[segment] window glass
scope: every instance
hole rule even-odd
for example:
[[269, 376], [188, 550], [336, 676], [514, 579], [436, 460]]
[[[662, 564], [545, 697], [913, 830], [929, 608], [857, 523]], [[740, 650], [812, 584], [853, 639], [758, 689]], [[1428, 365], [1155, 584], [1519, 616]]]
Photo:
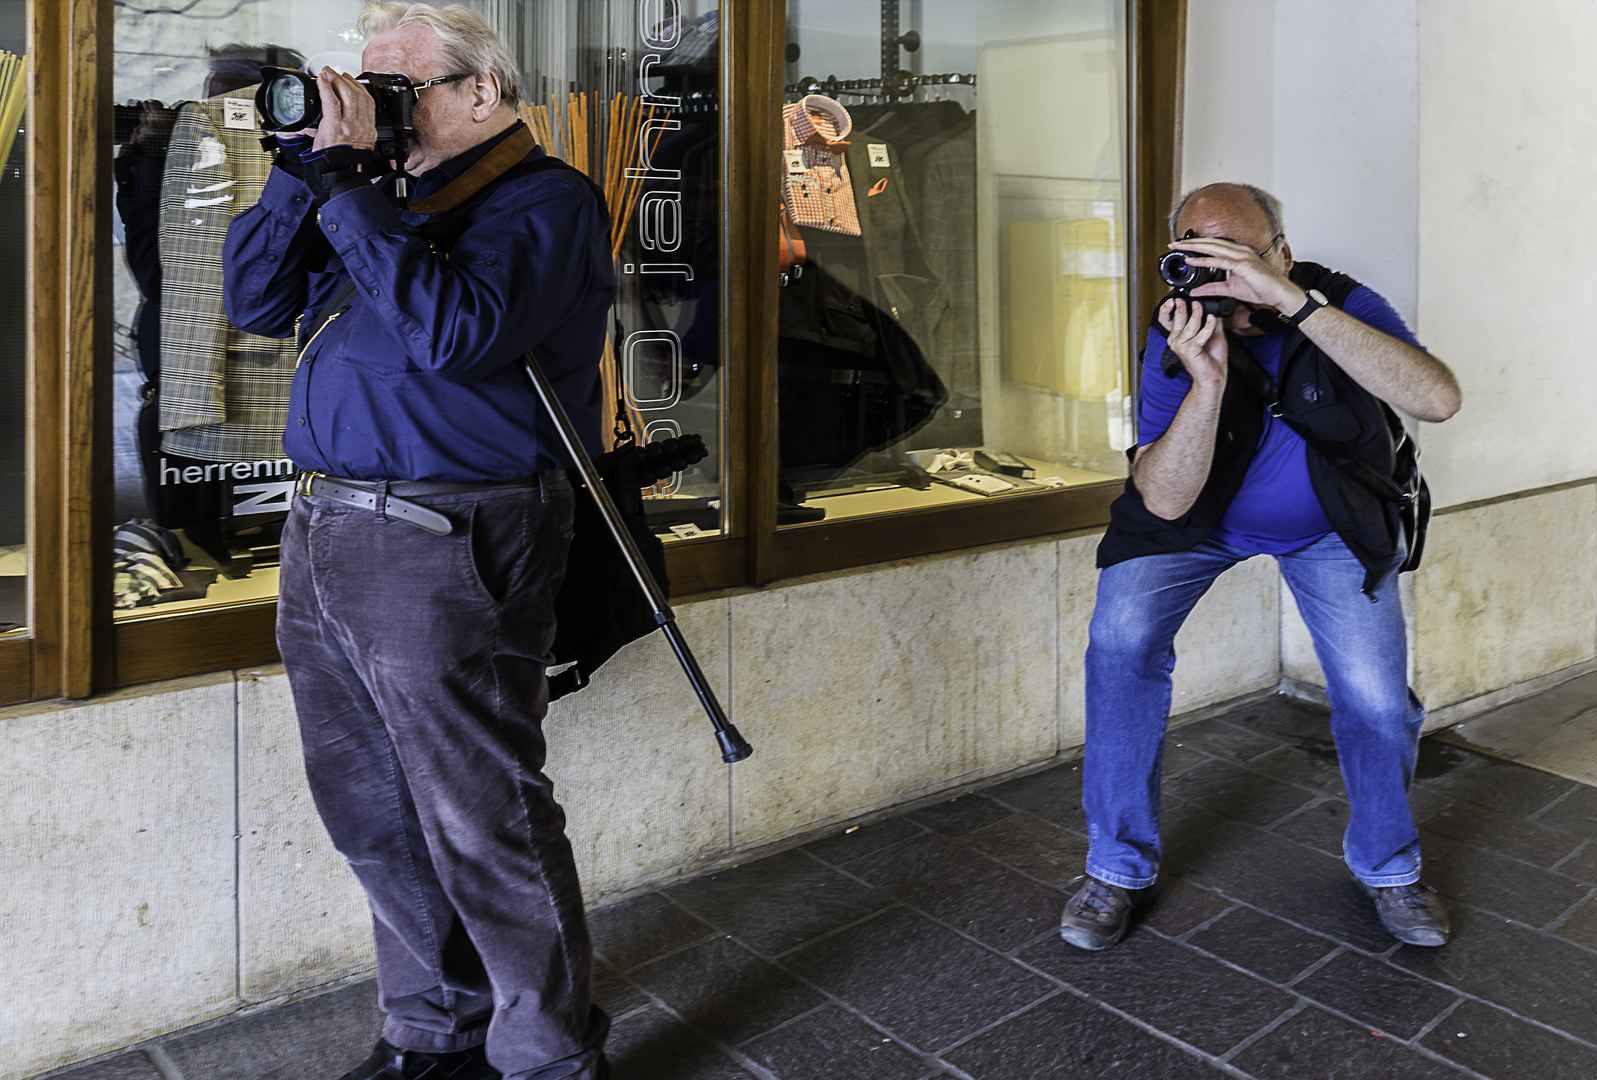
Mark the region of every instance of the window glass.
[[28, 368], [27, 345], [28, 309], [29, 222], [26, 198], [28, 67], [27, 55], [28, 6], [23, 0], [0, 0], [0, 637], [26, 634], [28, 622], [28, 507], [27, 494]]
[[783, 258], [779, 322], [779, 523], [789, 525], [1000, 498], [1124, 477], [1126, 448], [1133, 444], [1126, 288], [1126, 74], [1123, 0], [921, 0], [917, 3], [789, 0], [781, 162]]
[[[122, 618], [273, 599], [277, 590], [277, 546], [295, 471], [281, 449], [296, 343], [242, 333], [223, 315], [221, 251], [229, 221], [256, 201], [271, 169], [252, 102], [262, 65], [361, 72], [360, 0], [195, 0], [178, 5], [132, 2], [116, 4], [114, 293], [115, 302], [116, 615]], [[604, 189], [612, 211], [620, 291], [603, 365], [613, 421], [606, 445], [629, 436], [642, 443], [698, 434], [707, 446], [702, 461], [673, 460], [648, 499], [649, 517], [668, 540], [713, 534], [720, 528], [721, 428], [719, 248], [718, 8], [706, 0], [478, 0], [467, 5], [485, 17], [519, 61], [525, 81], [522, 115], [546, 149], [579, 167]]]

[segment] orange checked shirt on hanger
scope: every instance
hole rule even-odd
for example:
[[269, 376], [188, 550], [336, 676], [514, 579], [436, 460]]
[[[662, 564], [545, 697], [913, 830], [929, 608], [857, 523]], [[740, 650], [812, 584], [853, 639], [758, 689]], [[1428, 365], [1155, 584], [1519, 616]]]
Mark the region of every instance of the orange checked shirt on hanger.
[[844, 153], [853, 122], [841, 103], [821, 95], [809, 95], [797, 103], [784, 105], [783, 201], [793, 221], [799, 225], [855, 236], [862, 233]]

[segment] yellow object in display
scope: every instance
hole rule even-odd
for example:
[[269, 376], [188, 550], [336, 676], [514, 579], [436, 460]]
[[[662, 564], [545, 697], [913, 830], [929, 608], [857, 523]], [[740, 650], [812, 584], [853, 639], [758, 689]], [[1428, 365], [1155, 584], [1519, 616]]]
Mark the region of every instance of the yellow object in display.
[[1114, 221], [1100, 217], [1079, 217], [1047, 221], [1015, 222], [1008, 225], [1007, 294], [1008, 347], [1005, 358], [1006, 373], [1015, 381], [1085, 400], [1102, 401], [1122, 388], [1124, 257]]
[[8, 160], [22, 117], [26, 101], [26, 77], [27, 69], [25, 57], [0, 49], [0, 167]]

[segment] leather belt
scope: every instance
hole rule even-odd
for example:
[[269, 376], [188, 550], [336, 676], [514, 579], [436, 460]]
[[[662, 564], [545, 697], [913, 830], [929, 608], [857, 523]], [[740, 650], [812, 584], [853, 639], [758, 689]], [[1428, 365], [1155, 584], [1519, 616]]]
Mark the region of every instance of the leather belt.
[[420, 497], [510, 489], [539, 487], [546, 482], [564, 479], [565, 469], [551, 469], [531, 477], [502, 482], [460, 483], [417, 481], [367, 481], [336, 477], [312, 471], [301, 471], [295, 488], [300, 495], [373, 511], [383, 516], [392, 517], [440, 536], [450, 535], [454, 525], [444, 514], [411, 501], [404, 496]]

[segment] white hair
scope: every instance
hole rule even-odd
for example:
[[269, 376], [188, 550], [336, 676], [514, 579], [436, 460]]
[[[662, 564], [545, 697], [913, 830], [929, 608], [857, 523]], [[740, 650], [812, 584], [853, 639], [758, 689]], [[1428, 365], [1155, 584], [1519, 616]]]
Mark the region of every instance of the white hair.
[[423, 26], [432, 29], [441, 42], [452, 73], [463, 72], [475, 75], [493, 75], [498, 79], [501, 102], [514, 106], [520, 101], [520, 74], [515, 60], [482, 16], [460, 4], [439, 7], [423, 3], [385, 2], [371, 1], [361, 10], [356, 27], [365, 38], [412, 26]]

